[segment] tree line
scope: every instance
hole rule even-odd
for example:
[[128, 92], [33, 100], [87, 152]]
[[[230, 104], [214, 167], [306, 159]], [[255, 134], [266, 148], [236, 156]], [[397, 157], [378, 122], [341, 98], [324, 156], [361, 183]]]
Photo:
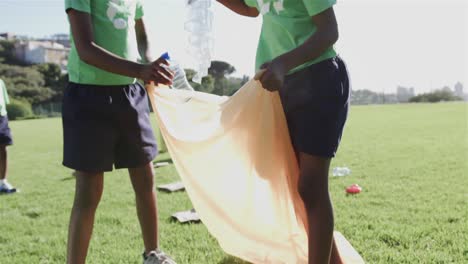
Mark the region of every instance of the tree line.
[[[7, 87], [11, 102], [7, 109], [11, 119], [22, 118], [30, 116], [40, 115], [44, 112], [34, 113], [33, 109], [42, 109], [41, 106], [45, 106], [58, 105], [54, 109], [46, 111], [47, 115], [58, 115], [60, 111], [60, 106], [63, 95], [63, 91], [67, 84], [68, 80], [68, 75], [63, 73], [59, 65], [51, 63], [33, 65], [29, 65], [16, 59], [14, 52], [14, 41], [0, 40], [0, 77], [5, 83]], [[185, 69], [186, 75], [189, 82], [195, 90], [220, 95], [232, 95], [250, 79], [247, 75], [240, 78], [229, 76], [236, 71], [235, 67], [227, 62], [221, 61], [212, 61], [211, 66], [208, 71], [209, 75], [202, 78], [201, 84], [193, 82], [192, 79], [196, 72], [192, 69]], [[407, 102], [432, 102], [464, 100], [447, 90], [440, 90], [411, 97], [402, 99], [396, 94], [388, 94], [378, 93], [368, 90], [354, 90], [351, 94], [351, 104], [385, 104]], [[52, 107], [44, 107], [48, 109]]]
[[451, 101], [461, 101], [464, 99], [455, 95], [452, 91], [446, 90], [438, 90], [431, 92], [413, 96], [406, 98], [402, 98], [394, 93], [390, 94], [378, 93], [367, 89], [365, 90], [353, 90], [351, 94], [351, 104], [357, 105], [380, 104], [412, 103], [431, 103]]

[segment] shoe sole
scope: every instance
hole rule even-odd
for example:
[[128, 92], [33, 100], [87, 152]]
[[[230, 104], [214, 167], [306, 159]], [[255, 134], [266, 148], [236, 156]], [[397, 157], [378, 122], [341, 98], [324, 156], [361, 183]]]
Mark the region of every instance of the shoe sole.
[[18, 192], [18, 190], [14, 189], [15, 190], [11, 190], [7, 191], [3, 190], [0, 191], [0, 195], [4, 195], [13, 194]]

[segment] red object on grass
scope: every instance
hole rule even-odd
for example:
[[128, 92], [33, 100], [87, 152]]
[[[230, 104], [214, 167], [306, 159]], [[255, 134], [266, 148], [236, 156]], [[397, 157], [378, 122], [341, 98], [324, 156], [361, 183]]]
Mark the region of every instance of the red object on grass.
[[357, 194], [361, 192], [362, 190], [362, 189], [358, 184], [354, 184], [346, 188], [346, 192], [350, 194]]

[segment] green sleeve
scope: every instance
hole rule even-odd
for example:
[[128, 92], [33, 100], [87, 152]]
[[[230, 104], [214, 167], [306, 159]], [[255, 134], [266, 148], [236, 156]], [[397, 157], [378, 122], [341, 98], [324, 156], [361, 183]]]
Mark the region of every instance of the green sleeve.
[[309, 15], [312, 16], [316, 15], [322, 12], [336, 4], [336, 0], [302, 0], [307, 10]]
[[9, 104], [10, 102], [8, 94], [6, 87], [5, 86], [4, 93], [4, 99], [6, 104]]
[[136, 6], [135, 19], [135, 20], [140, 19], [144, 16], [143, 4], [143, 0], [137, 0]]
[[8, 104], [9, 104], [10, 101], [8, 95], [6, 86], [3, 80], [1, 78], [0, 81], [0, 88], [2, 91], [5, 105]]
[[252, 7], [257, 7], [257, 1], [255, 0], [244, 0], [244, 2], [247, 6]]
[[87, 13], [91, 13], [90, 2], [90, 0], [65, 0], [65, 10], [68, 11], [69, 9], [73, 9], [79, 11]]

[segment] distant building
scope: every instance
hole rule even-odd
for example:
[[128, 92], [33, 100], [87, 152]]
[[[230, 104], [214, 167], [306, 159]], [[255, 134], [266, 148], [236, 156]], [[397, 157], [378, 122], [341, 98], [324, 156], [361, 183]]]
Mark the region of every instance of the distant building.
[[460, 97], [463, 98], [465, 97], [463, 84], [461, 82], [457, 82], [454, 87], [454, 93], [455, 95]]
[[14, 40], [16, 36], [15, 35], [15, 34], [8, 32], [3, 32], [5, 33], [0, 33], [0, 39], [7, 40]]
[[65, 72], [68, 59], [68, 55], [70, 49], [59, 43], [52, 41], [25, 40], [19, 41], [15, 44], [15, 56], [20, 60], [26, 63], [31, 64], [54, 63], [59, 65]]
[[397, 89], [396, 95], [398, 102], [408, 102], [410, 98], [415, 96], [414, 87], [408, 88], [402, 86], [398, 86]]
[[52, 41], [60, 44], [67, 48], [70, 48], [70, 36], [67, 34], [55, 34], [51, 36], [46, 38], [40, 39], [42, 41]]

